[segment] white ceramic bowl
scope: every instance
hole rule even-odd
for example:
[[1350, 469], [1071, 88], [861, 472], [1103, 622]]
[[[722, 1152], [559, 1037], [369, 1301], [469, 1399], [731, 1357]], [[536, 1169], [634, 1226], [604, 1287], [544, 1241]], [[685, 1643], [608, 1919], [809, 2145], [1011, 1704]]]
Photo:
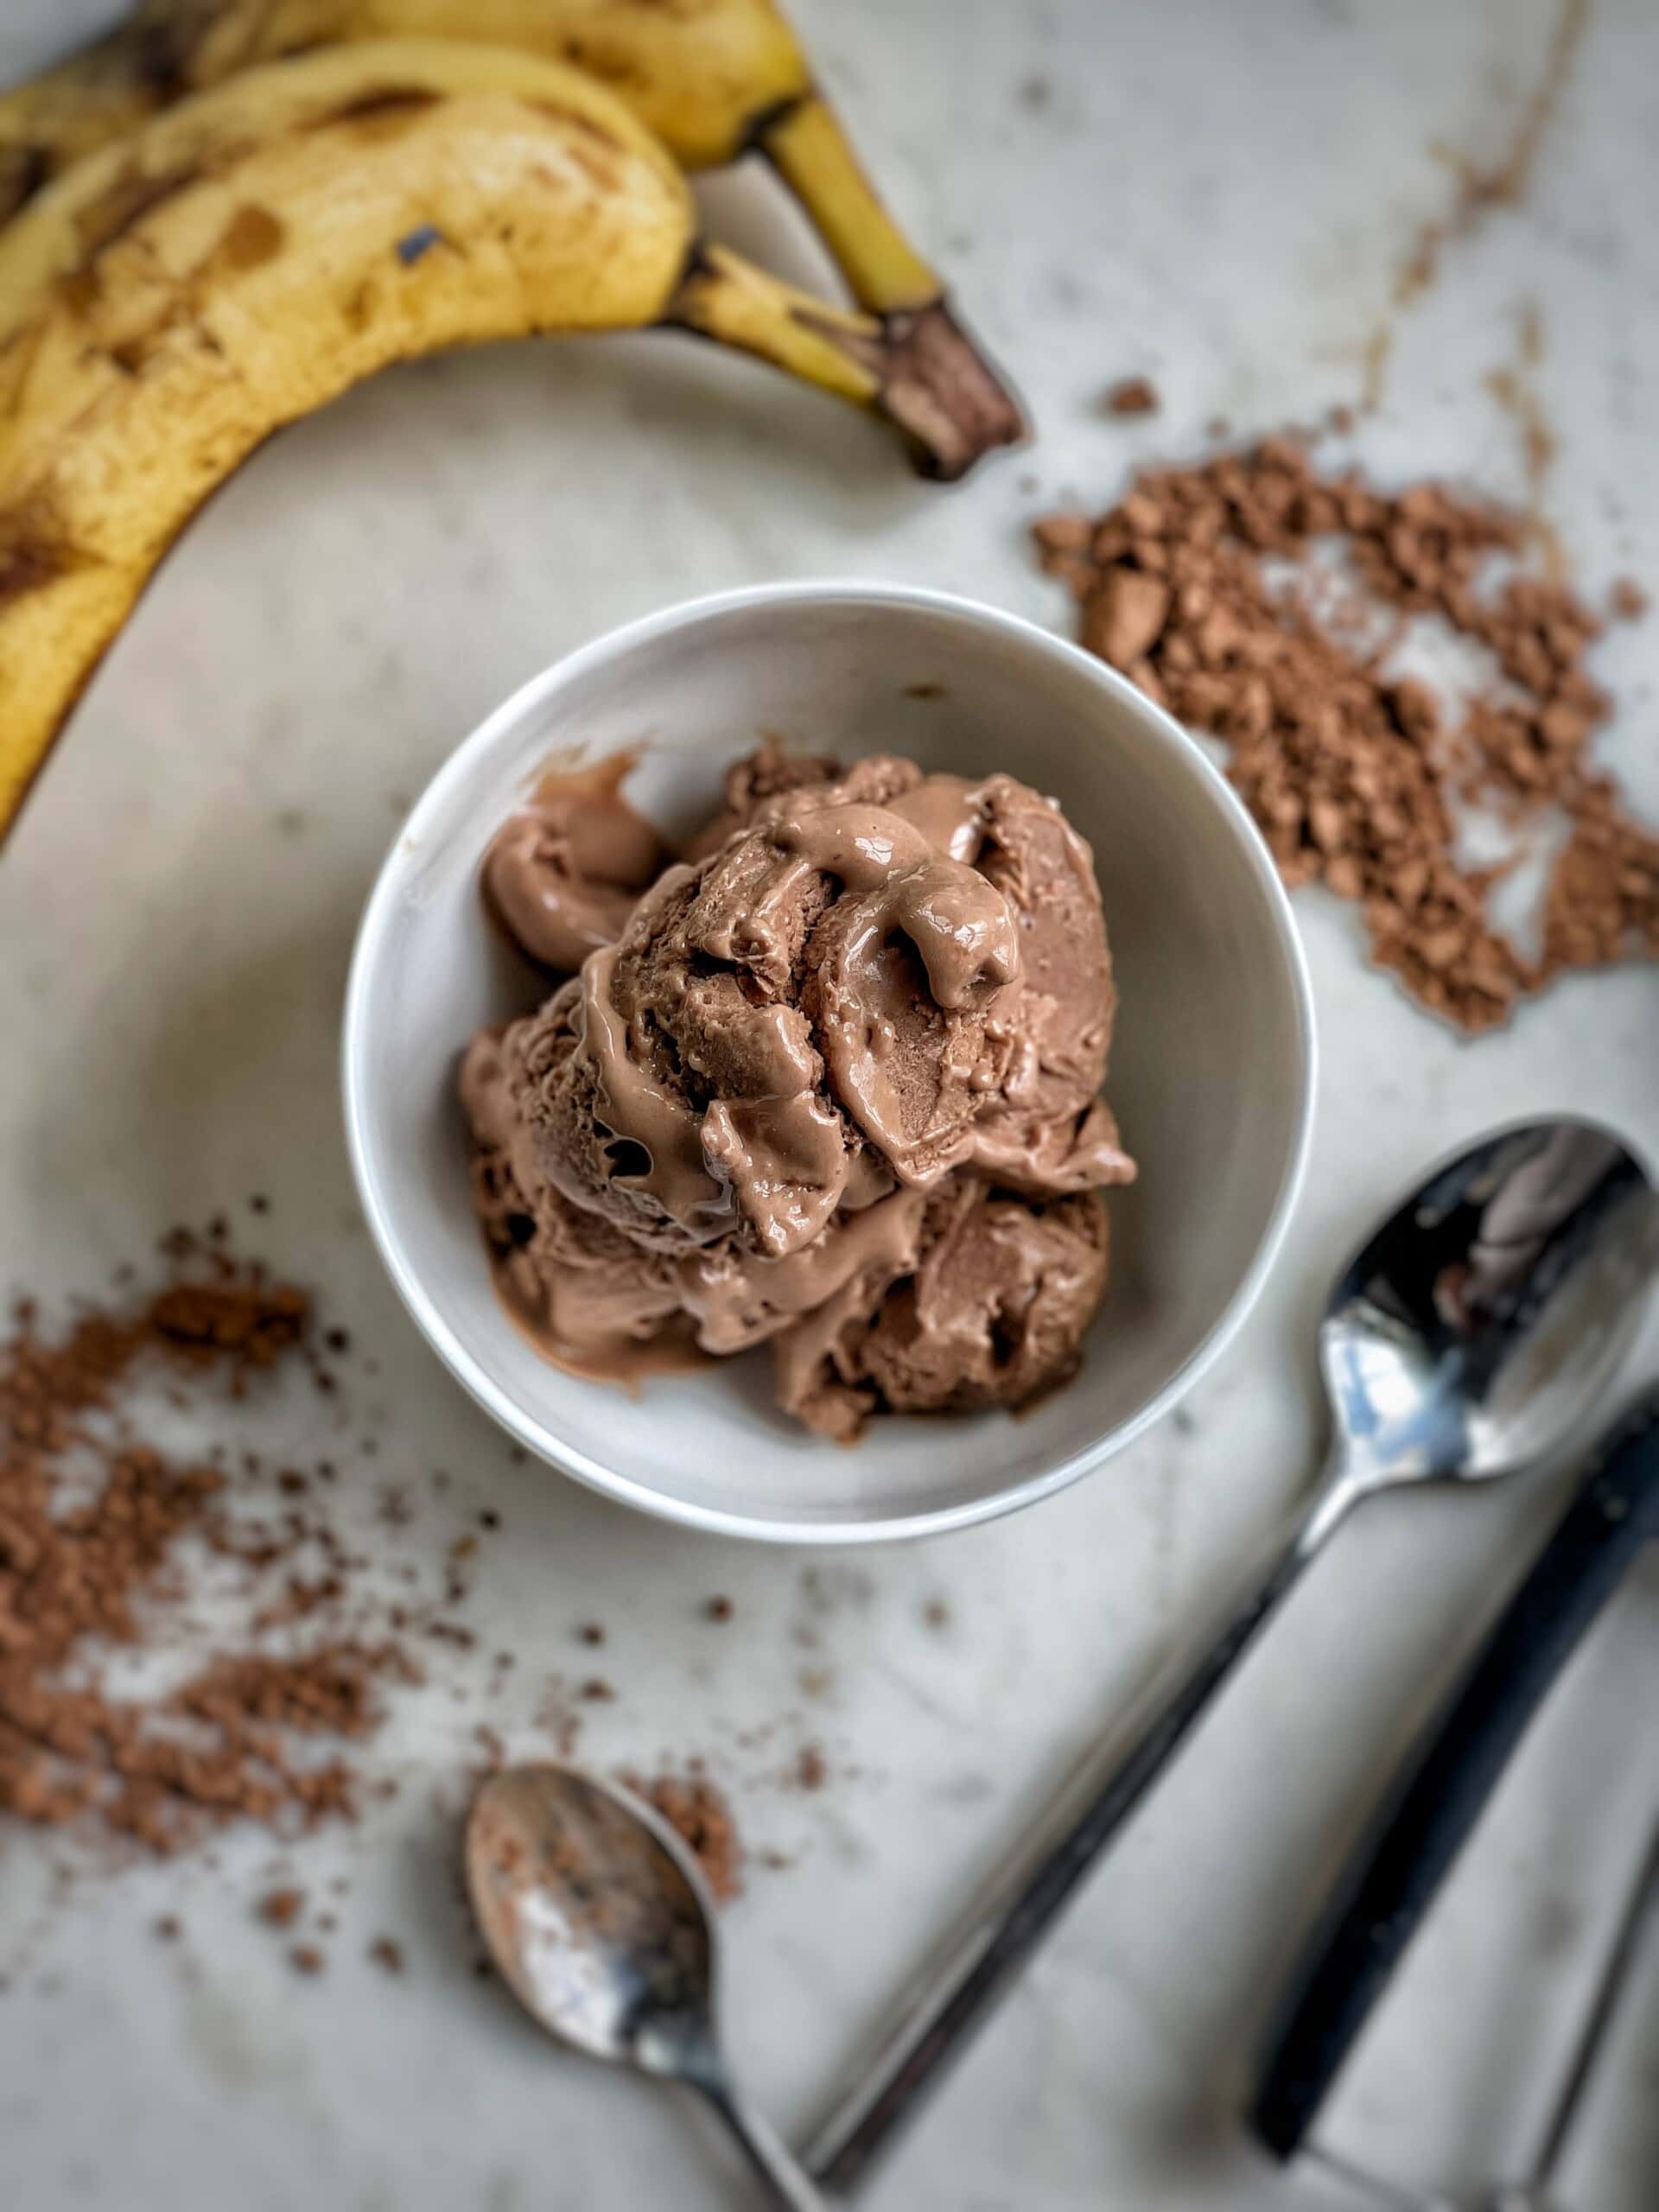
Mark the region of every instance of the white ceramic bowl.
[[[708, 1529], [776, 1541], [866, 1542], [962, 1527], [1046, 1497], [1090, 1471], [1170, 1408], [1239, 1326], [1279, 1246], [1300, 1179], [1309, 1135], [1314, 1046], [1308, 982], [1287, 903], [1266, 851], [1237, 798], [1179, 726], [1096, 660], [1020, 620], [948, 595], [867, 584], [801, 584], [745, 590], [674, 608], [587, 645], [526, 685], [456, 750], [416, 806], [384, 867], [359, 927], [345, 1014], [344, 1084], [348, 1142], [366, 1217], [396, 1286], [434, 1347], [460, 1382], [523, 1446], [599, 1491], [652, 1513]], [[1076, 1382], [1024, 1416], [880, 1419], [852, 1452], [806, 1436], [772, 1409], [765, 1353], [695, 1374], [649, 1379], [639, 1397], [562, 1373], [539, 1358], [497, 1304], [471, 1208], [453, 1076], [458, 1049], [476, 1027], [533, 1004], [536, 980], [500, 944], [480, 903], [476, 872], [486, 842], [554, 750], [645, 749], [629, 795], [671, 833], [709, 812], [721, 766], [766, 734], [847, 756], [887, 748], [969, 774], [1004, 768], [1058, 798], [1095, 851], [1122, 996], [1109, 1090], [1141, 1174], [1132, 1189], [1111, 1192], [1114, 1279]]]

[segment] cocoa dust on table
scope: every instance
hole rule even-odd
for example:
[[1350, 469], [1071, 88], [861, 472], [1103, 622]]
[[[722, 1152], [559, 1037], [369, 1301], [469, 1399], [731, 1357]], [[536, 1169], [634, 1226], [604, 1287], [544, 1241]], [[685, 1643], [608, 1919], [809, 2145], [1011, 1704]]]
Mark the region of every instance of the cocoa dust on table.
[[[313, 1339], [308, 1294], [229, 1253], [217, 1224], [206, 1243], [182, 1230], [164, 1240], [165, 1274], [151, 1288], [79, 1306], [61, 1330], [48, 1331], [31, 1301], [19, 1302], [0, 1349], [0, 1815], [133, 1841], [168, 1856], [238, 1816], [289, 1834], [356, 1812], [361, 1785], [354, 1750], [378, 1725], [382, 1685], [416, 1673], [397, 1639], [340, 1625], [340, 1605], [358, 1567], [298, 1470], [281, 1471], [276, 1513], [248, 1513], [245, 1495], [264, 1480], [256, 1453], [231, 1475], [224, 1446], [201, 1459], [174, 1457], [140, 1433], [145, 1393], [193, 1412], [217, 1406], [226, 1432], [235, 1433], [232, 1405], [278, 1368], [302, 1362], [321, 1388], [334, 1379]], [[148, 1696], [117, 1695], [105, 1683], [111, 1656], [171, 1643], [189, 1624], [193, 1560], [232, 1562], [242, 1574], [247, 1618], [230, 1646], [211, 1651], [182, 1683]], [[321, 1555], [324, 1571], [308, 1580], [294, 1563]], [[320, 1461], [315, 1479], [326, 1492], [334, 1467]]]
[[651, 1778], [628, 1772], [620, 1777], [625, 1786], [653, 1808], [683, 1840], [697, 1859], [715, 1901], [728, 1904], [741, 1892], [744, 1853], [733, 1810], [722, 1790], [691, 1761], [684, 1771], [664, 1771]]
[[[1280, 436], [1192, 465], [1147, 471], [1103, 515], [1053, 514], [1034, 525], [1044, 567], [1067, 583], [1080, 605], [1082, 642], [1185, 722], [1224, 741], [1228, 771], [1290, 887], [1314, 881], [1360, 906], [1371, 955], [1425, 1007], [1471, 1033], [1503, 1023], [1518, 1002], [1570, 971], [1659, 953], [1659, 835], [1631, 817], [1593, 747], [1612, 707], [1586, 664], [1604, 625], [1581, 593], [1527, 569], [1530, 532], [1522, 517], [1430, 481], [1384, 493], [1354, 470], [1323, 474], [1302, 443]], [[1527, 951], [1492, 918], [1491, 898], [1508, 866], [1474, 866], [1460, 855], [1459, 809], [1467, 804], [1499, 819], [1518, 847], [1549, 830], [1565, 836], [1542, 892], [1536, 951]], [[1478, 650], [1485, 687], [1459, 711], [1425, 682], [1398, 671], [1398, 650], [1419, 622]], [[1632, 618], [1644, 604], [1639, 585], [1623, 578], [1611, 597], [1615, 614]]]
[[1108, 411], [1116, 416], [1128, 418], [1157, 412], [1160, 404], [1160, 395], [1151, 381], [1142, 375], [1120, 378], [1107, 390], [1104, 404]]

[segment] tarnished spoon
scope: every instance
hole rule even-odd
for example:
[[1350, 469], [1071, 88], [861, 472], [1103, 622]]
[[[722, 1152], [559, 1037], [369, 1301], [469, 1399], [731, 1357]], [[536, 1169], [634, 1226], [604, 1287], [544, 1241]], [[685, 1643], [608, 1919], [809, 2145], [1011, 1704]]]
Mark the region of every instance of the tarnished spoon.
[[719, 2046], [715, 2021], [716, 1941], [712, 1899], [691, 1855], [669, 1826], [630, 1796], [575, 1769], [546, 1763], [500, 1770], [480, 1786], [468, 1820], [464, 1855], [475, 1918], [499, 1970], [526, 2010], [549, 2032], [590, 2056], [696, 2088], [725, 2121], [776, 2203], [793, 2212], [823, 2212], [822, 2201], [777, 2138], [734, 2085]]

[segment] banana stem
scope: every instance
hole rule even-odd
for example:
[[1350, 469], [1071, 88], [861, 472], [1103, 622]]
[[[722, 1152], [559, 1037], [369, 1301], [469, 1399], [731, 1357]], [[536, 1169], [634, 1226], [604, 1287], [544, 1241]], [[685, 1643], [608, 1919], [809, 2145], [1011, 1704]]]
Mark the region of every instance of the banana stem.
[[804, 207], [861, 305], [880, 319], [890, 346], [925, 362], [925, 380], [937, 391], [951, 392], [951, 413], [971, 423], [972, 459], [994, 447], [1020, 442], [1028, 429], [1018, 399], [954, 316], [939, 276], [912, 249], [880, 203], [831, 108], [815, 93], [779, 106], [755, 131], [755, 143]]
[[950, 481], [960, 477], [991, 447], [1008, 442], [1007, 396], [990, 381], [991, 404], [987, 405], [988, 374], [969, 353], [965, 376], [960, 346], [940, 341], [940, 325], [931, 314], [893, 317], [888, 321], [835, 307], [783, 282], [722, 246], [702, 243], [694, 248], [682, 281], [660, 321], [744, 351], [887, 419], [904, 435], [919, 474]]
[[941, 278], [912, 249], [882, 206], [833, 111], [819, 96], [810, 93], [776, 110], [757, 131], [756, 143], [808, 211], [859, 304], [877, 315], [919, 312], [941, 302], [944, 288]]

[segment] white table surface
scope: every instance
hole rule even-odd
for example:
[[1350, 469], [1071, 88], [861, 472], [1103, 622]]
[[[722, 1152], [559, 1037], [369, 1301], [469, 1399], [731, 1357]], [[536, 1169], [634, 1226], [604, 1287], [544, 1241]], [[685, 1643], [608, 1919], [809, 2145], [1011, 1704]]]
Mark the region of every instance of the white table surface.
[[[1049, 504], [1110, 497], [1135, 461], [1194, 452], [1211, 416], [1262, 430], [1352, 399], [1402, 253], [1453, 188], [1433, 142], [1491, 158], [1535, 77], [1554, 11], [1534, 3], [1185, 0], [798, 0], [803, 27], [875, 171], [1031, 401], [1041, 442], [951, 495], [912, 482], [879, 431], [766, 373], [665, 337], [500, 348], [391, 373], [267, 447], [191, 531], [98, 678], [0, 869], [0, 1274], [45, 1292], [92, 1285], [170, 1223], [272, 1196], [257, 1240], [355, 1332], [345, 1432], [379, 1437], [359, 1481], [454, 1471], [410, 1540], [437, 1550], [486, 1501], [507, 1526], [483, 1551], [470, 1617], [521, 1656], [505, 1698], [461, 1704], [484, 1660], [408, 1699], [376, 1756], [405, 1786], [359, 1831], [295, 1858], [303, 1886], [350, 1878], [327, 1975], [302, 1981], [249, 1910], [274, 1860], [269, 1839], [239, 1833], [200, 1860], [51, 1890], [55, 1847], [11, 1831], [0, 1852], [0, 2202], [17, 2209], [627, 2212], [746, 2201], [721, 2145], [671, 2100], [551, 2051], [474, 1971], [453, 1880], [455, 1819], [481, 1716], [531, 1754], [539, 1684], [596, 1655], [620, 1694], [590, 1719], [584, 1747], [603, 1764], [706, 1753], [754, 1844], [794, 1863], [756, 1871], [728, 1922], [732, 2044], [759, 2100], [785, 2126], [804, 2124], [913, 1961], [1072, 1753], [1307, 1471], [1319, 1447], [1309, 1329], [1334, 1260], [1427, 1157], [1503, 1116], [1570, 1105], [1659, 1147], [1659, 976], [1649, 967], [1573, 982], [1473, 1048], [1434, 1027], [1360, 962], [1351, 912], [1300, 899], [1325, 1046], [1313, 1174], [1286, 1255], [1253, 1320], [1184, 1412], [1093, 1479], [1026, 1516], [937, 1543], [839, 1560], [725, 1546], [627, 1517], [508, 1451], [429, 1357], [382, 1277], [354, 1205], [336, 1106], [336, 1016], [355, 915], [398, 817], [453, 743], [525, 675], [615, 622], [696, 591], [780, 575], [870, 575], [950, 586], [1059, 625], [1067, 610], [1027, 557], [1024, 524]], [[1345, 2201], [1306, 2173], [1287, 2182], [1243, 2147], [1235, 2114], [1276, 1979], [1382, 1771], [1560, 1495], [1547, 1480], [1504, 1494], [1378, 1505], [1339, 1543], [868, 2199], [873, 2212], [1249, 2212]], [[1543, 501], [1583, 578], [1659, 577], [1659, 17], [1647, 0], [1599, 0], [1524, 200], [1446, 249], [1440, 283], [1399, 319], [1387, 392], [1356, 449], [1383, 479], [1443, 469], [1518, 496], [1521, 438], [1483, 380], [1516, 359], [1522, 303], [1541, 315], [1537, 389], [1560, 442]], [[1659, 1782], [1652, 1719], [1659, 1595], [1651, 1568], [1627, 1590], [1560, 1688], [1331, 2112], [1331, 2139], [1400, 2175], [1469, 2182], [1516, 2158]], [[1574, 2149], [1569, 2202], [1605, 2212], [1659, 2202], [1659, 2003], [1649, 1975]], [[1610, 636], [1598, 664], [1623, 702], [1605, 752], [1659, 817], [1650, 622]], [[93, 0], [12, 0], [0, 25], [0, 72], [18, 74], [110, 12]], [[720, 228], [811, 275], [817, 265], [759, 176], [709, 190]], [[1104, 385], [1147, 372], [1165, 411], [1130, 424], [1102, 411]], [[829, 1786], [804, 1796], [778, 1778], [802, 1742], [825, 1747]], [[383, 1929], [409, 1953], [396, 1984], [361, 1956]], [[583, 1618], [611, 1625], [601, 1656], [571, 1641]], [[725, 1627], [698, 1618], [714, 1591], [736, 1604]], [[160, 1911], [186, 1919], [177, 1946], [149, 1933]]]

